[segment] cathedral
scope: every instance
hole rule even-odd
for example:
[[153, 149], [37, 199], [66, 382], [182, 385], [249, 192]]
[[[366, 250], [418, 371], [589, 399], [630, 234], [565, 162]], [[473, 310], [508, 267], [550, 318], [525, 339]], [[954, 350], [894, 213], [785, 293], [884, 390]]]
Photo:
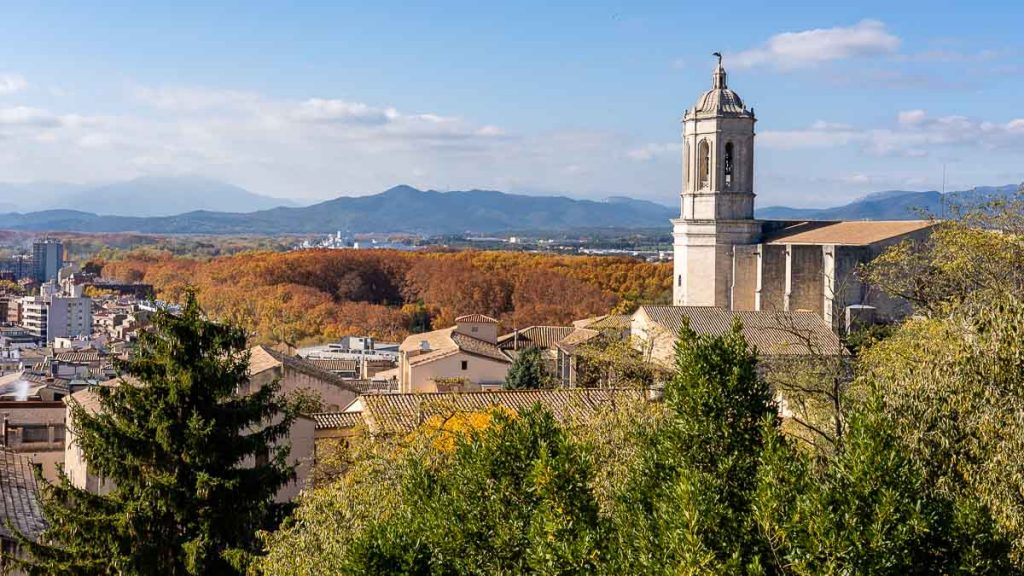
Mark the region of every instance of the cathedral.
[[779, 221], [757, 220], [754, 216], [754, 160], [755, 114], [729, 86], [720, 55], [712, 77], [712, 84], [683, 115], [683, 167], [680, 217], [672, 221], [674, 244], [673, 305], [680, 306], [712, 306], [737, 311], [807, 311], [819, 314], [838, 331], [845, 330], [852, 316], [865, 314], [878, 320], [891, 319], [905, 311], [905, 303], [893, 300], [859, 280], [854, 272], [857, 266], [878, 256], [885, 248], [906, 239], [927, 236], [933, 223], [929, 221]]

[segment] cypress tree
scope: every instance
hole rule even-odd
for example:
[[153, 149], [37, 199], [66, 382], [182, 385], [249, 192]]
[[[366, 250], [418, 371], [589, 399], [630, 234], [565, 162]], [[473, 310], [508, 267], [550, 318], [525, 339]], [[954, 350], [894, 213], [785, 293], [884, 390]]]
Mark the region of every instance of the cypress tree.
[[156, 313], [151, 330], [142, 335], [133, 359], [119, 364], [122, 378], [118, 386], [97, 387], [100, 409], [94, 413], [71, 401], [74, 436], [91, 472], [114, 484], [109, 494], [95, 495], [74, 487], [64, 475], [58, 484], [43, 488], [42, 503], [49, 526], [38, 544], [22, 540], [31, 558], [21, 567], [30, 574], [240, 574], [258, 546], [256, 531], [275, 527], [284, 510], [272, 501], [278, 489], [294, 478], [294, 467], [287, 463], [288, 447], [278, 442], [286, 436], [295, 417], [292, 409], [280, 395], [277, 383], [247, 393], [249, 359], [244, 331], [234, 326], [215, 323], [205, 319], [193, 292], [188, 294], [181, 314]]

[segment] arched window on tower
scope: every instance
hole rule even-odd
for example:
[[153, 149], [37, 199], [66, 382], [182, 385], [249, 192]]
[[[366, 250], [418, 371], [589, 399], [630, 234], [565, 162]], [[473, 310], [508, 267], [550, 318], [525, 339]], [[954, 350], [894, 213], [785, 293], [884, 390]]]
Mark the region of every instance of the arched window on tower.
[[724, 160], [723, 164], [724, 168], [724, 183], [726, 187], [731, 186], [733, 179], [733, 144], [729, 142], [725, 144]]
[[698, 189], [709, 188], [710, 160], [710, 150], [707, 140], [702, 140], [698, 148], [698, 154], [697, 158], [698, 166]]

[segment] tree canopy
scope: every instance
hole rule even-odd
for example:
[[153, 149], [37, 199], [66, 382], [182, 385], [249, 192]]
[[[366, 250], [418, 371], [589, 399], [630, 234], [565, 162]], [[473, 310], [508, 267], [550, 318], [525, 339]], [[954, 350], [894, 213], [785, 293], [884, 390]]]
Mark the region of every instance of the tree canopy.
[[237, 393], [248, 382], [248, 358], [245, 333], [238, 328], [207, 321], [192, 294], [188, 293], [180, 316], [162, 312], [154, 315], [153, 330], [143, 334], [133, 358], [119, 366], [123, 375], [119, 385], [94, 388], [100, 406], [96, 412], [73, 400], [70, 405], [73, 439], [88, 465], [88, 470], [110, 487], [109, 493], [95, 495], [75, 486], [65, 475], [57, 485], [43, 487], [43, 507], [49, 526], [39, 543], [23, 541], [33, 559], [24, 567], [29, 574], [240, 574], [256, 548], [255, 531], [274, 527], [284, 511], [273, 501], [278, 489], [295, 477], [284, 440], [294, 418], [289, 404], [280, 397], [275, 383], [241, 396]]

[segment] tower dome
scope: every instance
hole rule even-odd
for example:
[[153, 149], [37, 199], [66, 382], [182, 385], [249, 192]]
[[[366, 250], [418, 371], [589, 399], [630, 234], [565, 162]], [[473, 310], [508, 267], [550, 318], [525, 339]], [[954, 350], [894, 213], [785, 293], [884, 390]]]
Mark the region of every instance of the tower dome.
[[727, 74], [721, 62], [721, 56], [716, 53], [719, 57], [718, 64], [712, 76], [712, 88], [701, 95], [697, 101], [693, 109], [687, 111], [686, 116], [719, 116], [723, 115], [740, 116], [753, 116], [752, 111], [746, 109], [744, 103], [737, 93], [727, 87]]

